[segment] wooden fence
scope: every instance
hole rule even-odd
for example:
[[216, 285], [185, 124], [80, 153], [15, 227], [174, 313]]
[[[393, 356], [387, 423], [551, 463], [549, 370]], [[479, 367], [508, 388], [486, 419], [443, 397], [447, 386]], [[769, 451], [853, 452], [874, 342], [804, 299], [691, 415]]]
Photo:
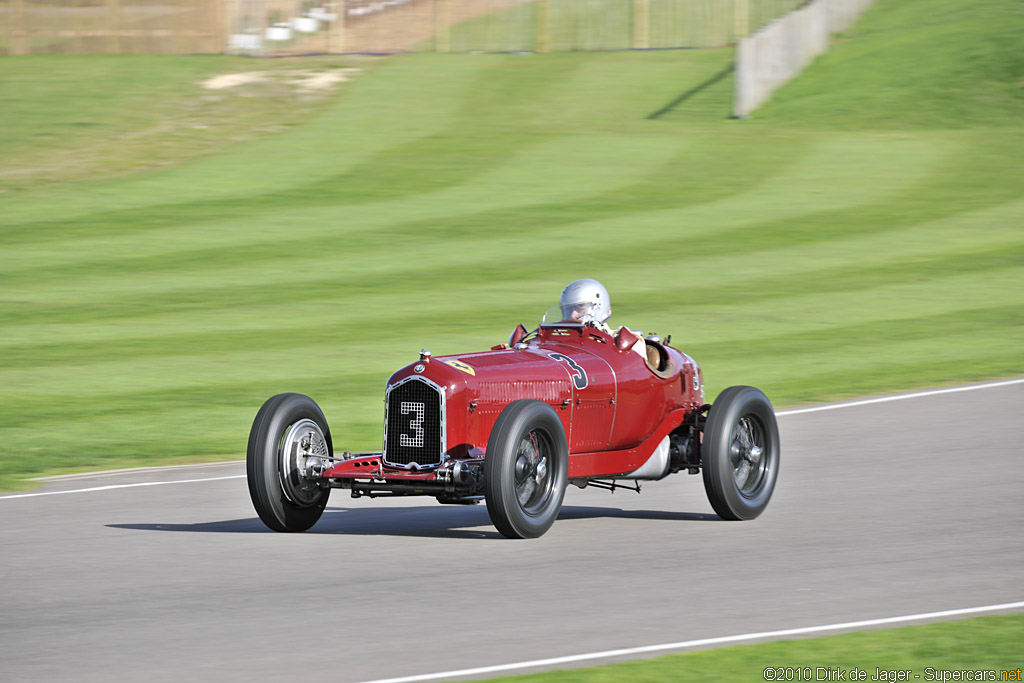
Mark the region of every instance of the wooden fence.
[[729, 44], [800, 4], [803, 0], [0, 0], [0, 54], [81, 53], [228, 53], [256, 55], [362, 52], [436, 51], [440, 52], [553, 51], [703, 47]]
[[218, 0], [0, 0], [0, 52], [15, 55], [31, 54], [216, 53], [224, 51], [228, 38], [224, 3]]

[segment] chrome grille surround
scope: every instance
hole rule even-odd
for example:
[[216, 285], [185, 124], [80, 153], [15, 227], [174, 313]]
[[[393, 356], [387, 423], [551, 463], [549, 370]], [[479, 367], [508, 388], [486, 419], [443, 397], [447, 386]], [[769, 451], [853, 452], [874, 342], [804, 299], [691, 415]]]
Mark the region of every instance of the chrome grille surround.
[[446, 413], [444, 389], [424, 376], [414, 375], [387, 386], [383, 457], [384, 462], [389, 465], [408, 469], [436, 467], [446, 461]]

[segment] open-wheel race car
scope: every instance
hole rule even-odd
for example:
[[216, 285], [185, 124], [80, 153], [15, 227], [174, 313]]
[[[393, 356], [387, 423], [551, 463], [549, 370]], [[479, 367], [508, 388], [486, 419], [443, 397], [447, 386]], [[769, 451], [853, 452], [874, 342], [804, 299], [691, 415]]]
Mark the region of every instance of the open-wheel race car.
[[567, 486], [639, 489], [639, 481], [662, 479], [676, 472], [702, 473], [707, 495], [715, 513], [727, 520], [753, 519], [764, 510], [772, 494], [780, 463], [779, 433], [772, 405], [760, 389], [737, 385], [722, 392], [712, 406], [705, 402], [702, 371], [694, 360], [653, 335], [647, 337], [623, 327], [613, 334], [571, 319], [543, 323], [530, 333], [520, 324], [507, 341], [487, 351], [434, 357], [424, 349], [417, 360], [394, 373], [387, 381], [383, 450], [370, 453], [335, 452], [327, 421], [317, 404], [307, 396], [291, 393], [271, 397], [257, 413], [248, 440], [247, 473], [250, 494], [259, 517], [272, 530], [294, 532], [308, 530], [323, 513], [332, 488], [349, 489], [353, 498], [418, 495], [435, 497], [440, 503], [473, 504], [485, 500], [490, 519], [501, 534], [515, 539], [544, 535], [558, 515]]

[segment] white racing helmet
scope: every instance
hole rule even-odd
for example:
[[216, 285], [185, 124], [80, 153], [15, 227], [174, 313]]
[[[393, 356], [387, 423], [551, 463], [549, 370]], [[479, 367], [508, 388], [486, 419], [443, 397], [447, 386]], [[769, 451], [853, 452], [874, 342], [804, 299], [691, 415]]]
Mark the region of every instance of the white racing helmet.
[[560, 297], [560, 306], [564, 320], [579, 320], [580, 322], [602, 324], [611, 317], [611, 307], [607, 290], [601, 283], [593, 279], [579, 279], [566, 286]]

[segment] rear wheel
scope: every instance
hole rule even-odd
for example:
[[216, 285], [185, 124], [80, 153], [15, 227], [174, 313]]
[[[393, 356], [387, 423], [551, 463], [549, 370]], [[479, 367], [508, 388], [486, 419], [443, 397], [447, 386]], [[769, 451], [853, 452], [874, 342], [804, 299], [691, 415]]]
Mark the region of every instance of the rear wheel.
[[258, 413], [251, 428], [247, 451], [247, 477], [251, 499], [260, 518], [270, 529], [283, 532], [305, 531], [318, 521], [327, 503], [330, 490], [306, 474], [306, 462], [309, 457], [331, 457], [334, 451], [326, 420], [317, 404], [307, 396], [290, 393], [275, 396], [266, 401]]
[[490, 435], [484, 465], [484, 492], [489, 516], [500, 533], [509, 538], [535, 538], [546, 532], [557, 518], [565, 491], [568, 467], [568, 445], [562, 423], [550, 405], [536, 400], [520, 400], [509, 404], [499, 416]]
[[780, 446], [778, 429], [774, 411], [767, 397], [757, 388], [746, 386], [734, 386], [723, 391], [711, 408], [706, 422], [701, 449], [703, 477], [709, 501], [717, 514], [725, 520], [746, 520], [755, 518], [762, 513], [771, 498], [778, 473], [780, 458]]

